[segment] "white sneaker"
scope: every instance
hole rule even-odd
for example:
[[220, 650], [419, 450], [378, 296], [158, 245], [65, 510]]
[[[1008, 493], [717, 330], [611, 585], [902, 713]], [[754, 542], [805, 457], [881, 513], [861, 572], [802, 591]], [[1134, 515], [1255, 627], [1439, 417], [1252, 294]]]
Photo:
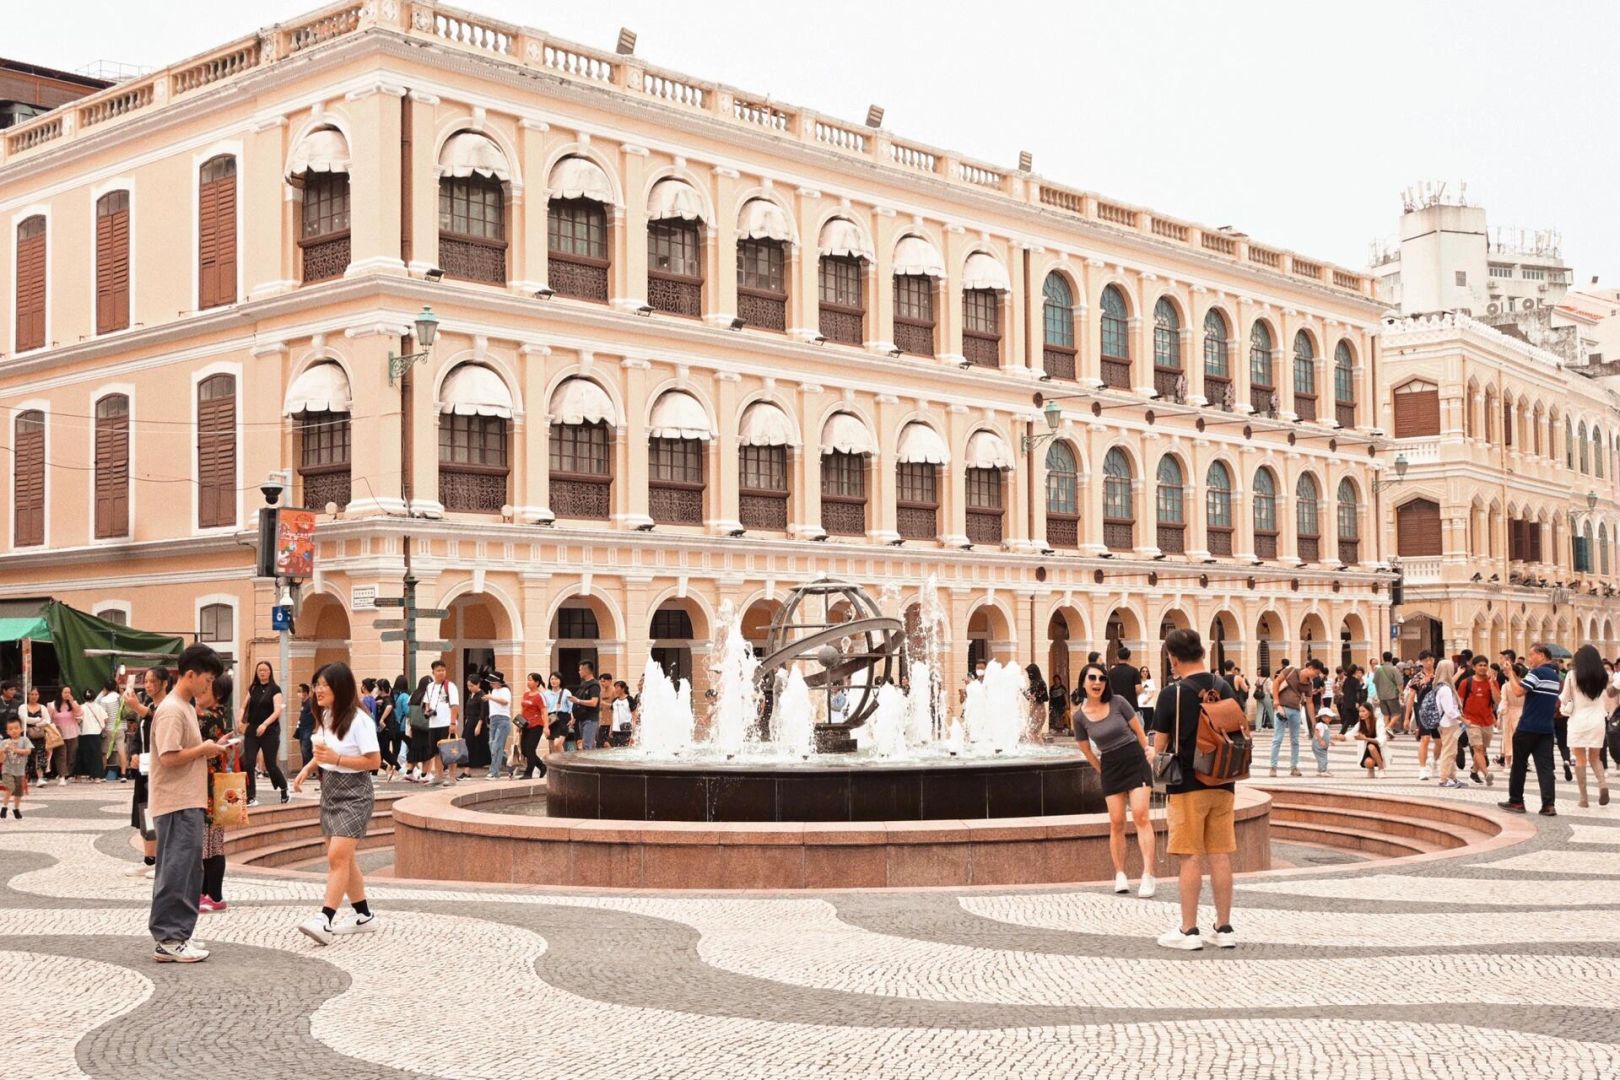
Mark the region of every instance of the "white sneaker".
[[380, 929], [376, 913], [366, 916], [356, 916], [354, 919], [333, 925], [331, 929], [332, 934], [339, 935], [351, 935], [375, 932]]
[[137, 862], [123, 872], [125, 876], [133, 878], [141, 878], [147, 876], [147, 871], [152, 868], [145, 865], [144, 862]]
[[259, 806], [260, 802], [256, 799], [249, 800], [246, 805], [249, 808], [255, 808]]
[[1155, 895], [1156, 887], [1156, 882], [1154, 877], [1150, 874], [1144, 874], [1141, 879], [1138, 891], [1139, 898], [1150, 898]]
[[153, 866], [145, 866], [143, 872], [142, 877], [150, 880], [155, 879], [155, 865]]
[[1431, 778], [1430, 769], [1426, 768], [1420, 768], [1417, 777], [1419, 781], [1426, 781]]
[[1219, 948], [1235, 948], [1237, 942], [1234, 930], [1229, 927], [1226, 930], [1216, 929], [1214, 936], [1215, 945]]
[[1374, 770], [1375, 778], [1382, 778], [1385, 774], [1385, 770], [1382, 768], [1378, 768]]
[[1157, 937], [1157, 944], [1162, 947], [1185, 951], [1200, 951], [1205, 943], [1195, 927], [1191, 933], [1184, 934], [1180, 929], [1173, 929]]
[[1122, 872], [1118, 872], [1115, 877], [1114, 884], [1114, 892], [1117, 894], [1125, 894], [1129, 892], [1130, 888], [1128, 878], [1126, 874]]
[[58, 778], [58, 787], [65, 787], [67, 784], [67, 780], [64, 778]]
[[334, 939], [333, 928], [322, 915], [316, 915], [305, 921], [298, 926], [298, 930], [322, 946], [331, 944]]
[[160, 942], [155, 946], [153, 956], [154, 960], [161, 963], [194, 963], [206, 960], [210, 954], [195, 941], [171, 941]]

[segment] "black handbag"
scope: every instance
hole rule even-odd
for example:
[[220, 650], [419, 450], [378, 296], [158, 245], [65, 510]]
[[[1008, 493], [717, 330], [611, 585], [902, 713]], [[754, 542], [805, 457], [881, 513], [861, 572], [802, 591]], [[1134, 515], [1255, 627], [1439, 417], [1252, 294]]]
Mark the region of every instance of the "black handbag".
[[1179, 756], [1179, 706], [1181, 698], [1182, 684], [1178, 681], [1176, 685], [1176, 711], [1174, 731], [1174, 747], [1170, 753], [1158, 753], [1151, 764], [1152, 790], [1158, 794], [1166, 794], [1169, 788], [1183, 784], [1183, 771]]

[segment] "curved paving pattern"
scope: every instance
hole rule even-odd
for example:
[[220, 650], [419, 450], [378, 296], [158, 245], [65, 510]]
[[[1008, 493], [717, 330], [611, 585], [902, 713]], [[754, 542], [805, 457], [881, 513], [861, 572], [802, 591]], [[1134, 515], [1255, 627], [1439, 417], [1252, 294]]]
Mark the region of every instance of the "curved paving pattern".
[[[318, 882], [293, 873], [233, 873], [227, 885], [232, 910], [201, 923], [215, 957], [196, 968], [152, 964], [145, 928], [149, 883], [122, 875], [135, 856], [124, 821], [127, 787], [46, 789], [21, 821], [0, 825], [0, 1032], [9, 1033], [4, 1058], [30, 1077], [204, 1078], [247, 1052], [262, 1076], [417, 1077], [982, 1077], [986, 1076], [1450, 1078], [1482, 1076], [1600, 1077], [1620, 1074], [1620, 805], [1534, 819], [1535, 837], [1514, 846], [1400, 864], [1353, 862], [1241, 879], [1236, 920], [1244, 944], [1234, 952], [1166, 953], [1150, 940], [1176, 918], [1173, 880], [1150, 902], [1086, 887], [703, 896], [422, 886], [380, 878], [372, 889], [384, 930], [321, 950], [292, 930], [319, 896]], [[1334, 778], [1267, 782], [1491, 805], [1502, 787], [1443, 794], [1409, 779], [1361, 780], [1340, 746]]]

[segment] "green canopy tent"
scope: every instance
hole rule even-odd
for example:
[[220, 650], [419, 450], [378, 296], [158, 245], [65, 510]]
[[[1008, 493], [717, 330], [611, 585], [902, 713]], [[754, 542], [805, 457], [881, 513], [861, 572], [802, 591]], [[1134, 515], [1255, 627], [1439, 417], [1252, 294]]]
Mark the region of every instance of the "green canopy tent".
[[13, 608], [0, 616], [0, 642], [26, 641], [53, 645], [63, 683], [80, 688], [98, 688], [112, 676], [122, 654], [147, 660], [161, 656], [176, 657], [186, 645], [181, 636], [148, 632], [99, 618], [54, 600], [45, 600], [33, 614]]

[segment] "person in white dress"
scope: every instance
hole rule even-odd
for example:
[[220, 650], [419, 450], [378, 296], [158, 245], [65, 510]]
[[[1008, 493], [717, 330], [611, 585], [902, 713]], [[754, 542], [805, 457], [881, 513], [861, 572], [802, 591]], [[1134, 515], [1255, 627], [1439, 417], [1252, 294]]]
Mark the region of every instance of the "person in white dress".
[[1571, 671], [1564, 681], [1560, 695], [1562, 709], [1568, 719], [1568, 743], [1574, 758], [1580, 807], [1588, 807], [1588, 767], [1597, 778], [1599, 806], [1609, 804], [1609, 791], [1601, 754], [1605, 740], [1608, 717], [1620, 698], [1611, 684], [1609, 674], [1597, 649], [1591, 645], [1582, 645], [1574, 654]]

